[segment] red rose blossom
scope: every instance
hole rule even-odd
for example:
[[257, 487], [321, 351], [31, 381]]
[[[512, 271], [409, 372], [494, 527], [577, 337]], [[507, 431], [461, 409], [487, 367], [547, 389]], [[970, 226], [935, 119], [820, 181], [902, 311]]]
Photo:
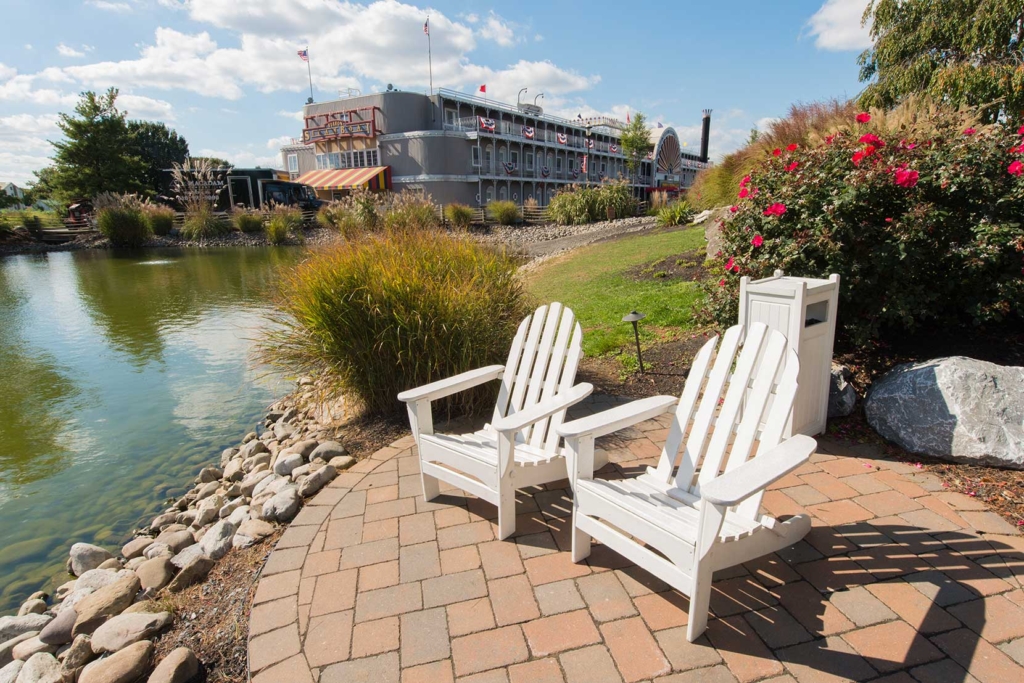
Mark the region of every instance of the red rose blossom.
[[726, 283], [726, 281], [723, 277], [718, 283], [720, 287], [724, 287]]
[[876, 148], [880, 148], [885, 146], [884, 141], [879, 138], [876, 134], [871, 133], [867, 133], [859, 138], [859, 142], [863, 143], [867, 143], [876, 147]]
[[826, 135], [825, 140], [826, 144], [832, 144], [837, 136], [839, 134], [832, 134], [827, 136]]
[[780, 148], [774, 148], [772, 152], [773, 156], [780, 156], [782, 152]]
[[1024, 135], [1024, 125], [1023, 125], [1017, 130], [1018, 135]]
[[768, 216], [782, 216], [787, 210], [785, 205], [781, 203], [774, 203], [764, 210], [763, 215]]
[[965, 129], [964, 128], [963, 135], [968, 136], [974, 135], [977, 132], [975, 128], [970, 127]]
[[795, 170], [799, 166], [799, 162], [792, 162], [792, 163], [786, 166], [785, 169], [787, 172], [791, 172]]
[[865, 112], [857, 114], [856, 119], [857, 123], [868, 123], [871, 119], [871, 114]]
[[744, 187], [749, 183], [751, 179], [750, 175], [746, 175], [740, 182], [740, 187]]
[[730, 212], [733, 213], [734, 213], [738, 212], [739, 208], [738, 206], [734, 205], [732, 206], [730, 206]]
[[750, 194], [748, 189], [746, 187], [742, 187], [738, 195], [739, 198], [745, 198]]
[[1024, 174], [1024, 164], [1020, 160], [1016, 160], [1010, 164], [1008, 168], [1008, 172], [1012, 175], [1017, 176]]
[[762, 236], [759, 234], [755, 234], [750, 243], [756, 248], [761, 247], [764, 241]]
[[913, 188], [917, 183], [919, 178], [919, 174], [917, 171], [905, 169], [897, 169], [894, 174], [894, 181], [896, 185], [906, 188]]
[[852, 162], [855, 166], [859, 166], [860, 162], [865, 156], [865, 152], [862, 150], [857, 150], [851, 157]]
[[727, 272], [733, 269], [734, 263], [734, 258], [730, 257], [727, 261], [725, 265], [725, 269]]
[[792, 152], [798, 149], [798, 144], [794, 143], [789, 144], [786, 149], [791, 152]]

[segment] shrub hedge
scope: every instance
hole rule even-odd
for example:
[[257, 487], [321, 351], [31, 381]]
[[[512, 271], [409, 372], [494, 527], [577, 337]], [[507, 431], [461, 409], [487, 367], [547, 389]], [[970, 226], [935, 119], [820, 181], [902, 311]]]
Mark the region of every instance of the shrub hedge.
[[716, 275], [708, 285], [707, 317], [723, 325], [736, 321], [739, 276], [766, 277], [779, 268], [791, 275], [821, 277], [837, 272], [841, 278], [838, 324], [853, 343], [929, 325], [980, 325], [1020, 319], [1020, 303], [1024, 298], [1024, 128], [975, 124], [970, 113], [930, 109], [917, 115], [863, 112], [813, 146], [793, 143], [768, 150], [747, 177], [742, 179], [739, 195], [721, 229], [725, 247], [708, 263]]
[[454, 203], [446, 206], [444, 210], [444, 214], [447, 221], [455, 228], [459, 230], [467, 230], [471, 225], [473, 217], [473, 211], [469, 206], [462, 204]]
[[253, 209], [244, 208], [242, 209], [235, 209], [232, 213], [232, 221], [236, 229], [243, 233], [260, 233], [263, 229], [264, 218], [261, 212]]
[[[261, 344], [261, 359], [293, 373], [323, 373], [339, 391], [356, 398], [372, 413], [395, 413], [402, 409], [395, 396], [404, 390], [485, 365], [503, 362], [516, 329], [528, 309], [514, 259], [467, 238], [436, 231], [409, 231], [365, 236], [316, 253], [284, 277], [278, 323]], [[453, 395], [442, 407], [470, 411], [493, 400], [494, 386]]]
[[555, 222], [561, 225], [579, 225], [607, 219], [610, 213], [615, 218], [624, 218], [635, 214], [637, 205], [631, 189], [626, 181], [608, 181], [595, 186], [572, 186], [554, 196], [548, 205], [548, 216]]
[[521, 217], [518, 206], [513, 201], [492, 201], [487, 206], [487, 211], [494, 220], [501, 225], [512, 225], [518, 223]]
[[114, 247], [140, 247], [149, 239], [151, 232], [149, 224], [141, 207], [128, 205], [104, 207], [97, 212], [97, 226], [101, 234], [108, 238]]
[[169, 234], [173, 228], [175, 216], [175, 212], [170, 207], [152, 205], [148, 205], [145, 209], [145, 217], [153, 234], [161, 236], [165, 236]]

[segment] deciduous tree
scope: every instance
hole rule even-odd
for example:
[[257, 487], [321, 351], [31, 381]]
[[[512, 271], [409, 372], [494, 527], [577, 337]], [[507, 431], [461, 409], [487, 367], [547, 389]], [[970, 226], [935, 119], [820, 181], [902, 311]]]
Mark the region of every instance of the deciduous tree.
[[869, 23], [873, 46], [859, 56], [860, 80], [870, 82], [860, 97], [861, 106], [891, 108], [909, 96], [924, 94], [953, 106], [984, 106], [984, 119], [991, 122], [1005, 115], [1018, 120], [1024, 113], [1024, 55], [1021, 48], [1024, 35], [1024, 4], [1019, 0], [872, 0], [865, 9], [864, 22]]

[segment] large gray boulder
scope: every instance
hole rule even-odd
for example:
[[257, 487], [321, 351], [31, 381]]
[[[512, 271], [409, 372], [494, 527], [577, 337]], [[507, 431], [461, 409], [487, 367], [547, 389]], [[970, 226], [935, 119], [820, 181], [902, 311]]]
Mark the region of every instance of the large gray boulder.
[[833, 364], [831, 368], [827, 418], [845, 417], [850, 415], [854, 410], [857, 400], [857, 393], [849, 382], [852, 373], [846, 366]]
[[141, 582], [134, 572], [127, 572], [126, 576], [86, 597], [77, 603], [75, 607], [78, 616], [72, 631], [74, 637], [82, 633], [90, 634], [107, 619], [122, 612], [130, 605], [141, 588]]
[[16, 683], [17, 678], [25, 664], [25, 663], [19, 660], [13, 660], [0, 668], [0, 683]]
[[217, 560], [223, 557], [232, 548], [232, 539], [237, 529], [237, 525], [233, 524], [227, 519], [223, 519], [212, 526], [203, 537], [199, 544], [206, 556], [212, 559]]
[[343, 445], [335, 441], [327, 441], [318, 445], [309, 455], [310, 459], [320, 458], [326, 461], [330, 461], [333, 458], [347, 455], [347, 452]]
[[302, 501], [295, 486], [289, 486], [284, 488], [263, 504], [260, 517], [266, 521], [287, 522], [294, 518], [298, 511]]
[[241, 523], [232, 541], [233, 547], [240, 548], [248, 548], [274, 532], [274, 527], [270, 523], [260, 520], [250, 519], [241, 522]]
[[879, 434], [910, 452], [956, 461], [987, 464], [1014, 469], [1024, 469], [1024, 367], [1003, 366], [964, 357], [950, 357], [898, 366], [874, 383], [864, 403], [866, 419]]
[[40, 631], [39, 637], [42, 642], [47, 644], [60, 646], [72, 641], [72, 631], [78, 615], [73, 606], [60, 611], [55, 618]]

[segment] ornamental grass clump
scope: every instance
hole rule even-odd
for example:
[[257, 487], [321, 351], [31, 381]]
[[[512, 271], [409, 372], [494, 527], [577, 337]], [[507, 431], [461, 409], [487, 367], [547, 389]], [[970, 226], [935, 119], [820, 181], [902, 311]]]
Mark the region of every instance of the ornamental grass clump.
[[437, 208], [432, 202], [430, 196], [409, 192], [401, 192], [387, 196], [380, 222], [384, 230], [390, 232], [398, 232], [435, 229], [441, 224]]
[[472, 223], [474, 212], [469, 206], [457, 203], [453, 203], [446, 206], [444, 210], [444, 214], [447, 221], [457, 230], [468, 230]]
[[518, 207], [514, 202], [502, 200], [500, 201], [492, 201], [487, 206], [487, 211], [493, 220], [502, 225], [506, 226], [513, 225], [519, 222], [521, 218], [520, 212]]
[[93, 202], [96, 213], [97, 227], [100, 233], [106, 237], [114, 247], [132, 248], [142, 246], [150, 237], [152, 232], [145, 213], [146, 203], [136, 195], [107, 193], [97, 195]]
[[174, 227], [175, 212], [170, 208], [165, 206], [147, 205], [144, 210], [145, 217], [153, 234], [160, 236], [165, 236], [169, 234]]
[[231, 218], [235, 228], [239, 231], [247, 234], [258, 233], [263, 230], [264, 217], [260, 211], [248, 208], [238, 208], [232, 211]]
[[350, 197], [345, 199], [332, 201], [324, 205], [317, 214], [317, 223], [326, 228], [337, 230], [345, 239], [352, 239], [365, 231], [362, 223], [357, 215]]
[[689, 223], [693, 216], [693, 212], [689, 204], [684, 200], [680, 200], [664, 206], [658, 210], [657, 217], [658, 224], [663, 227], [667, 227], [683, 225]]
[[265, 228], [268, 240], [273, 244], [278, 245], [287, 243], [290, 237], [301, 239], [302, 213], [298, 208], [279, 204], [272, 209], [266, 222]]
[[631, 217], [636, 213], [637, 203], [630, 187], [625, 180], [604, 182], [596, 188], [597, 215], [612, 219]]
[[763, 278], [780, 268], [790, 275], [823, 278], [832, 272], [841, 275], [838, 323], [845, 338], [857, 344], [876, 338], [884, 339], [930, 326], [970, 328], [988, 324], [1020, 324], [1024, 287], [1024, 128], [1005, 124], [981, 125], [975, 112], [945, 110], [925, 105], [915, 110], [852, 113], [848, 120], [817, 141], [785, 144], [766, 150], [753, 170], [740, 180], [740, 188], [722, 226], [723, 248], [707, 264], [715, 276], [706, 286], [708, 301], [705, 317], [724, 326], [736, 320], [739, 277]]
[[560, 225], [580, 225], [593, 222], [599, 218], [599, 198], [596, 190], [589, 187], [580, 187], [570, 185], [568, 189], [560, 192], [553, 197], [549, 203], [548, 214], [551, 220]]
[[[439, 231], [412, 231], [367, 236], [320, 251], [284, 276], [276, 325], [260, 345], [260, 358], [290, 374], [319, 373], [330, 380], [335, 390], [359, 401], [370, 413], [391, 414], [402, 411], [396, 397], [399, 392], [475, 368], [503, 362], [518, 325], [529, 310], [513, 258], [464, 237]], [[494, 386], [456, 394], [439, 404], [443, 408], [462, 412], [493, 405]]]

